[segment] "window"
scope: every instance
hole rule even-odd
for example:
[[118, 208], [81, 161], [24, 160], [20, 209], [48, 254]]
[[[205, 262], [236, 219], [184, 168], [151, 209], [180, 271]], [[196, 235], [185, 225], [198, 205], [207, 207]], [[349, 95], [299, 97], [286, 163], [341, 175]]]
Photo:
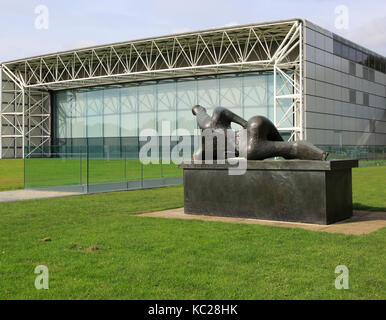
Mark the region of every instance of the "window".
[[369, 67], [373, 69], [375, 68], [375, 57], [370, 55], [369, 58]]
[[369, 131], [372, 133], [374, 133], [376, 129], [375, 122], [375, 120], [373, 119], [369, 119]]
[[363, 105], [368, 106], [369, 104], [369, 94], [367, 93], [363, 93]]
[[370, 81], [374, 82], [375, 80], [375, 74], [374, 70], [371, 70], [370, 68], [369, 73], [369, 81]]
[[375, 69], [379, 71], [384, 72], [384, 59], [381, 57], [375, 57]]
[[[347, 45], [346, 45], [335, 39], [340, 39], [338, 36], [334, 35], [333, 46], [333, 51], [334, 55], [337, 55], [344, 58], [372, 69], [385, 73], [386, 71], [386, 59], [380, 56], [377, 56], [365, 53]], [[355, 74], [351, 72], [355, 67], [350, 66], [350, 70], [350, 74]]]
[[342, 56], [347, 59], [349, 58], [349, 49], [346, 45], [342, 45]]
[[342, 54], [342, 44], [339, 42], [335, 40], [333, 42], [333, 51], [335, 55], [337, 55], [341, 56]]
[[[239, 115], [247, 119], [258, 114], [273, 118], [273, 98], [274, 78], [272, 72], [254, 72], [249, 73], [209, 76], [141, 82], [118, 85], [110, 85], [88, 88], [66, 90], [53, 93], [54, 97], [53, 120], [57, 124], [53, 139], [65, 147], [84, 144], [85, 139], [89, 139], [92, 152], [102, 154], [105, 149], [115, 153], [125, 150], [136, 152], [138, 145], [138, 134], [144, 129], [158, 129], [158, 134], [162, 134], [163, 121], [170, 121], [171, 131], [175, 129], [186, 129], [192, 136], [197, 127], [195, 119], [192, 115], [191, 107], [199, 103], [206, 107], [210, 115], [214, 108], [220, 105], [231, 108]], [[282, 103], [289, 108], [293, 99], [283, 99]], [[277, 84], [280, 88], [284, 86], [283, 80], [277, 75]], [[283, 94], [292, 93], [284, 88]], [[284, 115], [279, 110], [278, 119]], [[288, 76], [293, 77], [292, 72], [288, 71]]]
[[356, 90], [350, 89], [349, 94], [349, 102], [355, 104], [356, 104]]
[[361, 51], [357, 51], [357, 57], [356, 61], [360, 64], [363, 64], [363, 55]]
[[386, 68], [385, 63], [386, 65], [385, 59], [382, 59], [380, 69], [381, 72], [385, 73], [386, 72]]
[[349, 64], [349, 74], [355, 76], [356, 74], [356, 64], [354, 62], [350, 61]]
[[356, 61], [356, 50], [352, 48], [349, 48], [349, 59], [352, 61]]
[[367, 80], [369, 79], [369, 70], [368, 68], [364, 66], [363, 69], [363, 78]]
[[368, 66], [369, 64], [369, 56], [367, 54], [363, 53], [363, 60], [362, 58], [363, 64], [364, 66]]

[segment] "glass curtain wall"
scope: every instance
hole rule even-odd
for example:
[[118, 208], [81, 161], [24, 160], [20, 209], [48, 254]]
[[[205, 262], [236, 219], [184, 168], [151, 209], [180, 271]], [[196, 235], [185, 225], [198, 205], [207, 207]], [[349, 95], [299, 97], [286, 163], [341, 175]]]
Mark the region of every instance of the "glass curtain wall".
[[[182, 170], [174, 163], [161, 162], [147, 164], [139, 161], [139, 150], [148, 141], [140, 141], [141, 131], [152, 129], [146, 133], [156, 140], [155, 150], [159, 148], [157, 160], [170, 159], [175, 146], [179, 141], [190, 142], [190, 146], [178, 147], [184, 150], [184, 156], [191, 158], [197, 138], [195, 134], [196, 120], [191, 111], [192, 107], [197, 104], [204, 106], [210, 115], [215, 107], [222, 106], [230, 109], [245, 119], [258, 115], [263, 115], [273, 119], [273, 72], [262, 72], [152, 81], [59, 91], [53, 94], [53, 121], [54, 134], [50, 157], [44, 159], [31, 156], [25, 159], [25, 188], [40, 188], [81, 192], [94, 192], [137, 189], [182, 184]], [[184, 132], [173, 132], [182, 128]], [[234, 129], [242, 129], [235, 124]], [[149, 158], [154, 159], [151, 153]]]
[[[54, 152], [71, 153], [81, 152], [88, 143], [88, 150], [92, 157], [123, 152], [138, 153], [140, 132], [145, 129], [155, 129], [159, 137], [172, 134], [175, 129], [185, 129], [192, 137], [196, 128], [196, 121], [191, 111], [192, 107], [197, 104], [204, 106], [210, 115], [215, 107], [222, 106], [230, 109], [237, 114], [246, 119], [256, 115], [263, 115], [273, 120], [273, 72], [256, 72], [253, 73], [232, 74], [191, 78], [174, 79], [98, 87], [75, 89], [56, 92], [54, 96], [54, 134], [53, 145], [58, 146]], [[168, 131], [162, 126], [166, 120], [169, 124]], [[277, 110], [279, 119], [281, 111]], [[278, 76], [278, 87], [281, 81]], [[233, 129], [241, 129], [235, 125]]]

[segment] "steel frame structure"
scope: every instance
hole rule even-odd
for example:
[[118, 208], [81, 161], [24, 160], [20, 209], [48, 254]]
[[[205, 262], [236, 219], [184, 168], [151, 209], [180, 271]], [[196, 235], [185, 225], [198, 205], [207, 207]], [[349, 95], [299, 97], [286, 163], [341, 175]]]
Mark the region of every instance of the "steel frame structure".
[[[15, 139], [22, 138], [23, 157], [26, 143], [35, 150], [43, 147], [51, 138], [49, 91], [108, 84], [225, 73], [274, 70], [274, 122], [281, 131], [291, 131], [291, 140], [304, 139], [303, 80], [303, 21], [296, 19], [282, 21], [222, 28], [112, 44], [69, 51], [12, 61], [1, 64], [1, 71], [13, 82], [17, 98], [17, 103], [22, 107], [11, 116], [21, 117], [21, 121], [14, 121], [12, 125], [17, 134], [11, 136]], [[7, 106], [0, 102], [0, 118], [7, 123]], [[0, 132], [0, 151], [2, 138], [11, 137]], [[279, 110], [285, 115], [278, 119]], [[288, 75], [287, 70], [292, 70], [293, 77]], [[282, 101], [290, 101], [290, 107]], [[279, 86], [277, 78], [282, 80]]]
[[24, 100], [25, 96], [24, 92], [24, 88], [13, 81], [7, 76], [7, 73], [0, 72], [1, 85], [0, 106], [0, 151], [0, 159], [4, 155], [7, 157], [11, 157], [18, 158], [18, 153], [17, 151], [21, 141], [23, 151], [24, 148], [24, 119], [25, 119], [23, 110], [24, 106]]
[[44, 150], [45, 146], [49, 145], [51, 136], [51, 112], [50, 95], [48, 91], [20, 86], [18, 82], [14, 81], [6, 70], [0, 70], [0, 77], [2, 88], [0, 98], [0, 117], [2, 125], [0, 127], [0, 154], [0, 158], [4, 157], [11, 158], [24, 157], [25, 147], [28, 146], [28, 153], [38, 152], [43, 153], [49, 153], [49, 148]]

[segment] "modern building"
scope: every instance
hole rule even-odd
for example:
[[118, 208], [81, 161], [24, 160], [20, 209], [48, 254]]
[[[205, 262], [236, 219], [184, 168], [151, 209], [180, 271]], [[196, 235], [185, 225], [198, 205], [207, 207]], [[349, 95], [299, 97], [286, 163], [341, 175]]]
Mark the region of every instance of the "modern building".
[[338, 150], [344, 147], [360, 148], [364, 152], [384, 152], [386, 143], [386, 61], [384, 57], [349, 41], [304, 19], [290, 20], [235, 26], [97, 46], [5, 62], [1, 64], [0, 127], [0, 158], [17, 158], [35, 156], [49, 156], [54, 152], [76, 152], [86, 145], [97, 153], [138, 152], [138, 137], [142, 129], [153, 128], [161, 134], [162, 120], [171, 121], [171, 129], [186, 128], [192, 135], [196, 125], [190, 108], [198, 103], [210, 110], [217, 106], [227, 107], [246, 119], [257, 114], [268, 116], [288, 140], [305, 139], [323, 148]]

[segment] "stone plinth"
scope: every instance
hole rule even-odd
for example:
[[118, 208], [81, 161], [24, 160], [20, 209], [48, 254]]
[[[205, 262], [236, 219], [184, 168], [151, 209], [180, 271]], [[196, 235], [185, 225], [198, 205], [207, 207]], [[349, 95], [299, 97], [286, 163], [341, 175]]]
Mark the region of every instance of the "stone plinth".
[[199, 214], [216, 216], [252, 218], [271, 220], [301, 222], [320, 224], [329, 224], [352, 217], [352, 178], [351, 169], [358, 166], [358, 160], [342, 160], [320, 161], [296, 160], [265, 160], [263, 161], [246, 161], [247, 168], [244, 174], [236, 175], [230, 175], [229, 169], [235, 170], [233, 165], [216, 163], [212, 164], [185, 164], [179, 165], [184, 171], [184, 208], [186, 214]]

